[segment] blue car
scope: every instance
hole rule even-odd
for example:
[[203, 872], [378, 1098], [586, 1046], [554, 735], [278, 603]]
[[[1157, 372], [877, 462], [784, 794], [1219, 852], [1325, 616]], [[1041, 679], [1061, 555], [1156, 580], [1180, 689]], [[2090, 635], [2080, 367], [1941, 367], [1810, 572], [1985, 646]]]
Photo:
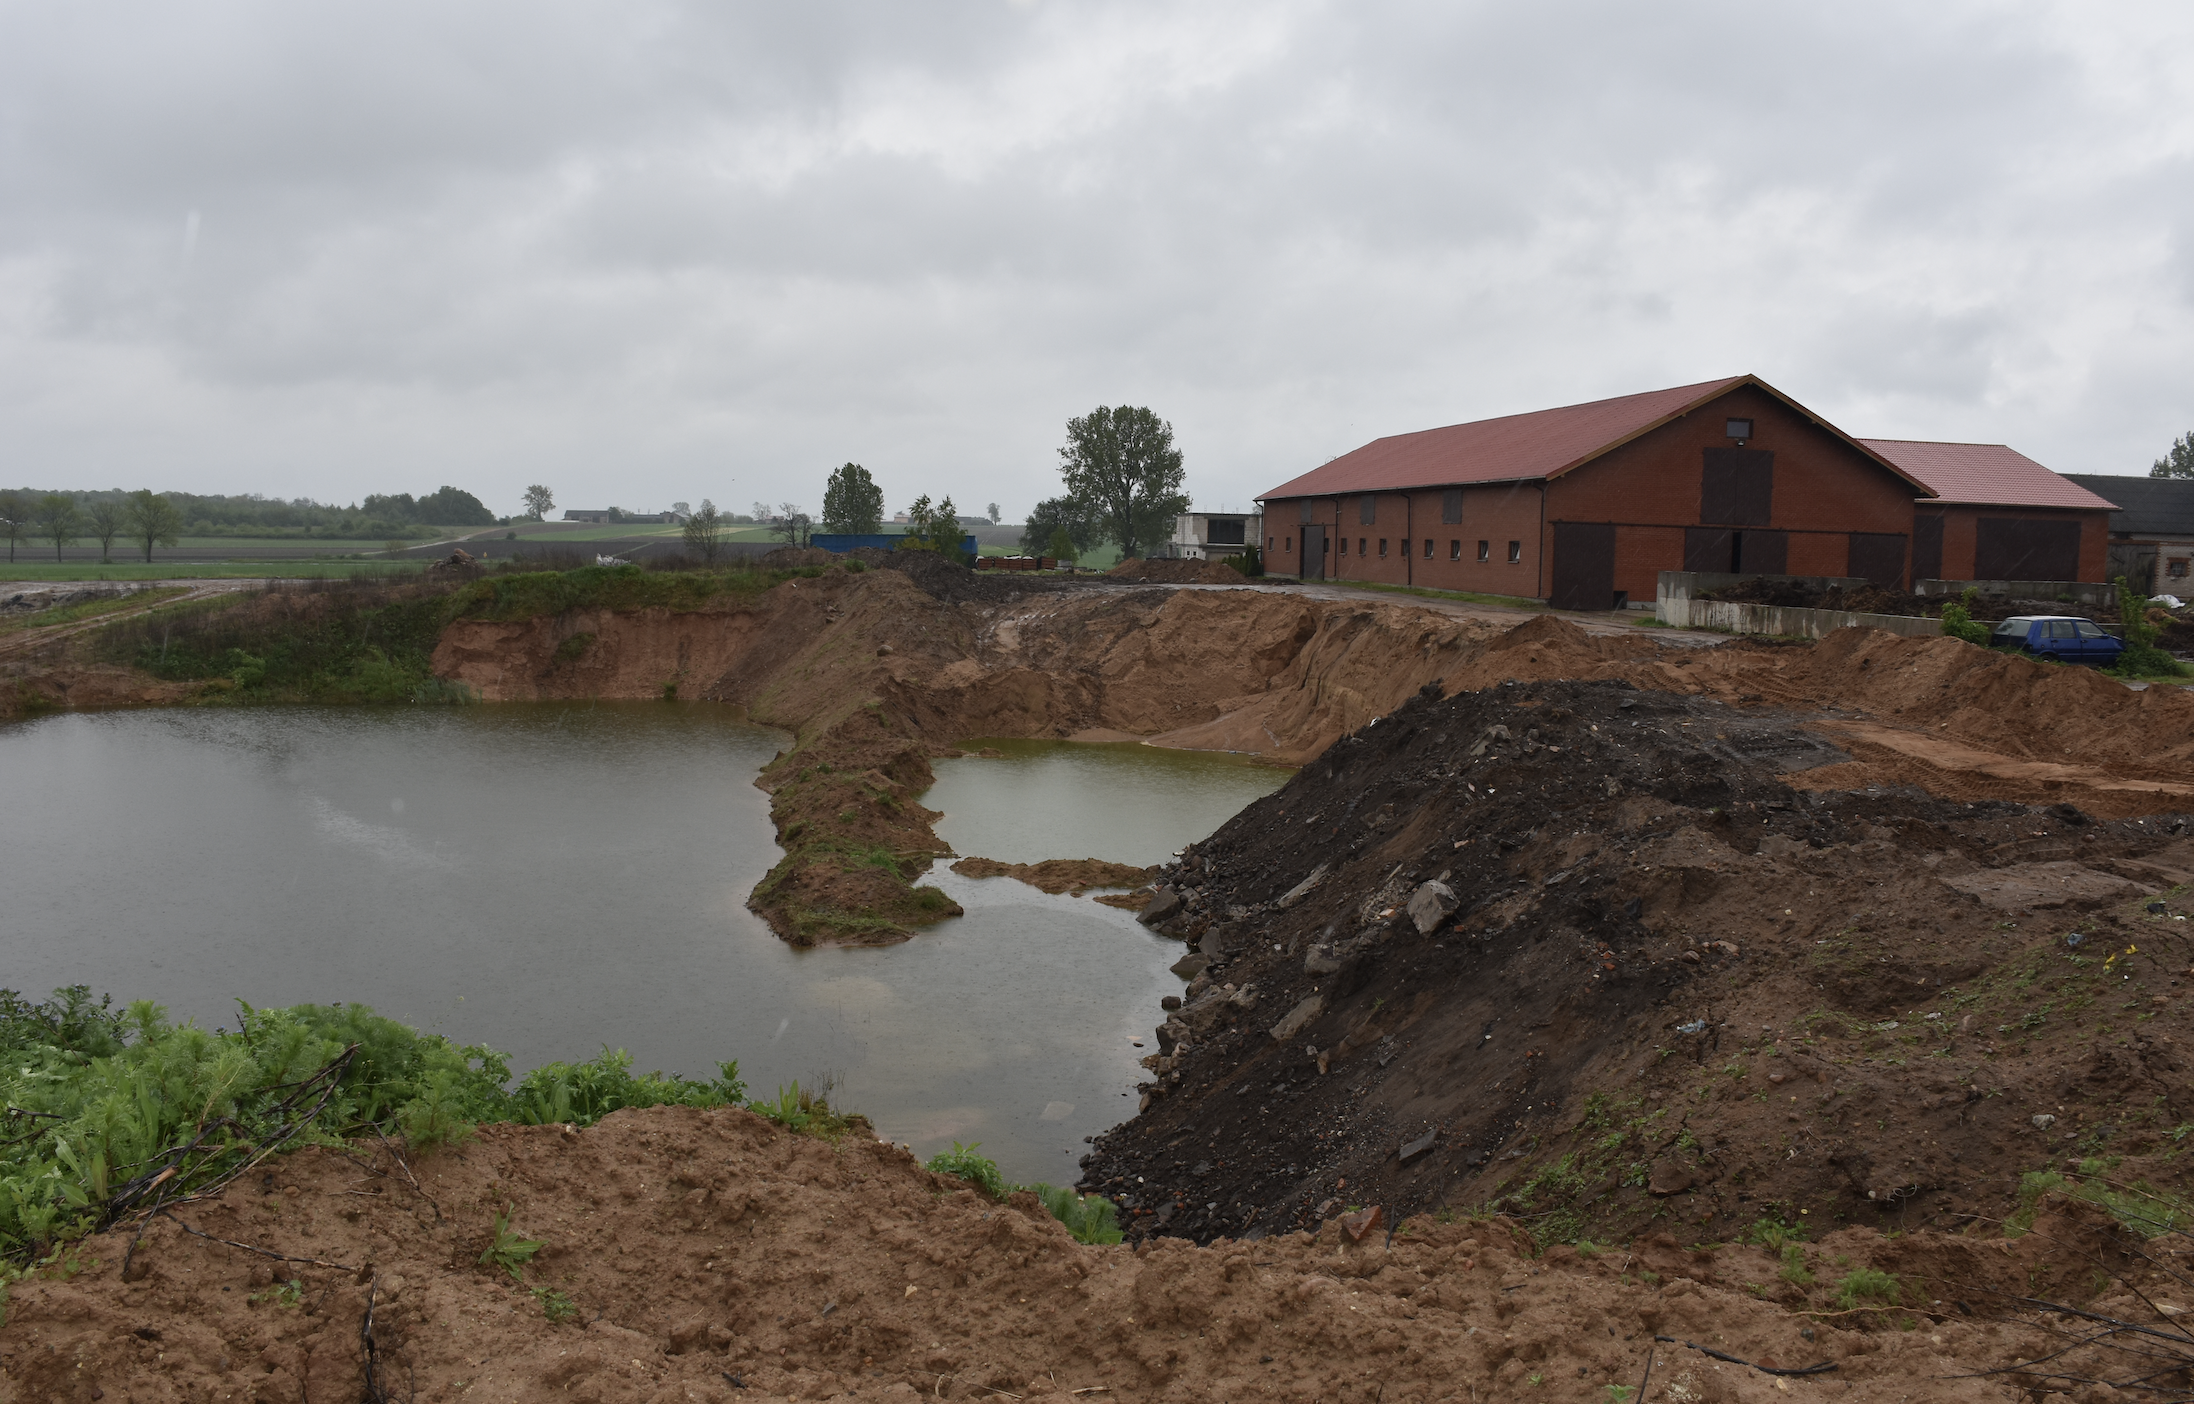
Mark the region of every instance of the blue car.
[[2121, 640], [2104, 632], [2098, 625], [2086, 618], [2058, 616], [2011, 617], [1994, 626], [1990, 642], [1992, 647], [2020, 650], [2036, 657], [2067, 664], [2107, 667], [2115, 665], [2125, 646]]

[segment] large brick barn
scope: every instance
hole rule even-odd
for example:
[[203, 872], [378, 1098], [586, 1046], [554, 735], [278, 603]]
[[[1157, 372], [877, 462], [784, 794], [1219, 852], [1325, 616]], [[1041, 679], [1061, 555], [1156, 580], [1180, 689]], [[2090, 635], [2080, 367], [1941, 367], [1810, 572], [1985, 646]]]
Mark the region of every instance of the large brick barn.
[[[2012, 578], [2044, 578], [2034, 563], [2077, 567], [2055, 579], [2098, 579], [2109, 504], [2000, 446], [1871, 442], [1855, 439], [1756, 377], [1749, 375], [1377, 439], [1263, 494], [1267, 570], [1306, 578], [1367, 581], [1542, 598], [1561, 608], [1600, 609], [1651, 597], [1662, 570], [1863, 577], [1891, 587], [1974, 563], [1978, 537], [2000, 547], [1979, 560], [2019, 566]], [[2065, 555], [2065, 521], [2078, 522], [2073, 556]], [[1931, 471], [1955, 488], [1947, 496], [1930, 484]], [[1988, 526], [2008, 518], [2031, 525]]]

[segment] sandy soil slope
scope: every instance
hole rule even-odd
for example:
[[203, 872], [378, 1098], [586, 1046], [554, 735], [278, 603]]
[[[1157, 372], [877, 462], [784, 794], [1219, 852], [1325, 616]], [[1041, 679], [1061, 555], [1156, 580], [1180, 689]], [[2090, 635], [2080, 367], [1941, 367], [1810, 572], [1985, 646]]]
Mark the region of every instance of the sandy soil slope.
[[[13, 1286], [0, 1342], [0, 1400], [25, 1401], [315, 1400], [626, 1401], [1072, 1397], [1105, 1400], [1608, 1400], [1608, 1384], [1637, 1386], [1653, 1351], [1653, 1400], [2008, 1400], [2022, 1395], [2002, 1379], [1963, 1378], [2045, 1348], [2047, 1327], [2005, 1313], [2006, 1294], [2058, 1284], [2064, 1262], [2145, 1283], [2152, 1271], [2121, 1257], [2075, 1205], [2011, 1244], [1843, 1233], [1802, 1250], [1827, 1275], [1871, 1264], [1898, 1275], [1908, 1308], [1794, 1313], [1746, 1289], [1775, 1279], [1779, 1261], [1754, 1248], [1691, 1252], [1659, 1238], [1585, 1257], [1566, 1247], [1535, 1257], [1512, 1224], [1417, 1220], [1352, 1239], [1343, 1229], [1200, 1247], [1178, 1240], [1105, 1248], [1077, 1245], [1027, 1197], [1003, 1206], [916, 1166], [901, 1149], [853, 1137], [831, 1146], [738, 1111], [619, 1112], [592, 1129], [488, 1127], [475, 1143], [401, 1167], [387, 1147], [303, 1151], [210, 1201], [77, 1245], [64, 1265]], [[522, 1279], [478, 1260], [501, 1213], [540, 1247]], [[1775, 1368], [1834, 1367], [1793, 1382], [1695, 1349]]]

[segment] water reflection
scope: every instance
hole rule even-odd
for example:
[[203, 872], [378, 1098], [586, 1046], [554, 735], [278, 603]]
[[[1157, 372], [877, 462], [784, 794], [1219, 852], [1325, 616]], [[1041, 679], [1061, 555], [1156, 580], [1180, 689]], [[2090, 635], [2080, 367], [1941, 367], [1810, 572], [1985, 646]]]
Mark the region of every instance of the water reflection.
[[[1139, 928], [1128, 914], [1010, 882], [933, 875], [969, 914], [886, 950], [800, 952], [783, 945], [744, 907], [745, 896], [779, 856], [754, 774], [783, 744], [780, 736], [699, 706], [541, 704], [449, 709], [280, 709], [59, 715], [0, 729], [0, 834], [11, 878], [0, 908], [0, 985], [37, 993], [68, 982], [161, 1002], [210, 1026], [232, 1021], [236, 998], [259, 1004], [353, 1000], [420, 1027], [511, 1051], [519, 1067], [621, 1045], [642, 1065], [699, 1074], [734, 1056], [757, 1091], [834, 1074], [840, 1099], [923, 1152], [978, 1139], [1015, 1178], [1071, 1179], [1083, 1138], [1119, 1120], [1140, 1072], [1129, 1039], [1150, 1030], [1176, 948]], [[1236, 772], [1271, 788], [1281, 776], [1212, 758], [1184, 773], [1179, 755], [1134, 747], [1168, 776], [1207, 775], [1191, 806], [1164, 809], [1133, 763], [1113, 760], [1074, 803], [1080, 818], [1037, 842], [1077, 844], [1066, 851], [977, 849], [958, 835], [976, 799], [952, 799], [951, 842], [992, 857], [1109, 856], [1142, 863], [1207, 831], [1239, 807]], [[1055, 784], [1059, 762], [1033, 746], [1017, 762], [1038, 786]], [[943, 762], [993, 766], [978, 783], [999, 786], [1013, 762]], [[1063, 774], [1089, 774], [1074, 747]]]

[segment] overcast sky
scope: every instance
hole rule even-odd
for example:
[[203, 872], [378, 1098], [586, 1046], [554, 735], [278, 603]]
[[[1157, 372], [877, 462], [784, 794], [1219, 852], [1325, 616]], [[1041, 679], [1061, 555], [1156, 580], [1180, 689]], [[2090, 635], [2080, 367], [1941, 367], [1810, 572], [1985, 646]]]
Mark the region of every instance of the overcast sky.
[[2061, 471], [2140, 472], [2194, 423], [2194, 4], [1343, 3], [695, 3], [541, 0], [0, 3], [0, 483], [353, 497], [455, 483], [509, 513], [527, 482], [550, 483], [561, 506], [818, 500], [828, 469], [853, 458], [877, 475], [894, 510], [922, 491], [1019, 514], [1053, 493], [1064, 420], [1100, 404], [1145, 403], [1173, 422], [1199, 506], [1232, 506], [1375, 436], [1751, 371], [1858, 435], [2006, 441]]

